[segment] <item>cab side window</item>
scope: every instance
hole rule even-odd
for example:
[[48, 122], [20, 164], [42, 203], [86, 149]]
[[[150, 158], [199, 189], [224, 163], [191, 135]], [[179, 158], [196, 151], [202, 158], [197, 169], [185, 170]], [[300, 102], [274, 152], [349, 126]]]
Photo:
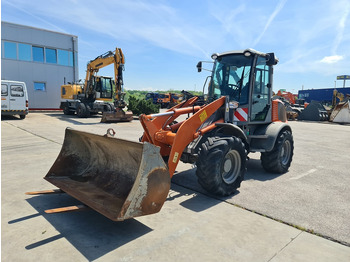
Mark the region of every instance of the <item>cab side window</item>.
[[270, 82], [270, 67], [266, 65], [266, 59], [263, 57], [258, 57], [257, 62], [255, 74], [255, 79], [252, 96], [252, 106], [251, 117], [252, 121], [265, 121], [270, 105], [268, 85]]

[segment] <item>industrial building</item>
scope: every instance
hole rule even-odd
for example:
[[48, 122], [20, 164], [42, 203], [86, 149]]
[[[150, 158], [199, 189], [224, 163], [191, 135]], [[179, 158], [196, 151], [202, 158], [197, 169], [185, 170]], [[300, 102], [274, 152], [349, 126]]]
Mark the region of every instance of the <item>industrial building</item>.
[[68, 82], [73, 82], [77, 81], [79, 76], [78, 69], [78, 36], [22, 25], [1, 21], [1, 79], [6, 80], [25, 81], [28, 90], [29, 104], [29, 109], [58, 109], [60, 105], [60, 86]]

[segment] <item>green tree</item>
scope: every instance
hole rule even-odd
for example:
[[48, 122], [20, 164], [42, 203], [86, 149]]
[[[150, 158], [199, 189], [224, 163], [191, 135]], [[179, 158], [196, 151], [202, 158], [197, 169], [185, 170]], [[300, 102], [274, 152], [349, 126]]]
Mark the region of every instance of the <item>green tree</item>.
[[144, 97], [140, 99], [136, 98], [136, 96], [130, 95], [128, 103], [128, 109], [132, 111], [134, 115], [146, 114], [146, 115], [155, 113], [159, 113], [159, 105], [156, 105], [151, 102], [151, 100], [145, 100], [145, 98]]

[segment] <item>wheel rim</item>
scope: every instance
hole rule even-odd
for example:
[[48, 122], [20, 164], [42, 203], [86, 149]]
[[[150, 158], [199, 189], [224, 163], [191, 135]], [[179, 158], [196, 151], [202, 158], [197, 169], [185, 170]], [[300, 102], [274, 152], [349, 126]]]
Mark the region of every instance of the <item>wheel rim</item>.
[[291, 152], [291, 144], [289, 140], [285, 140], [281, 149], [281, 155], [280, 153], [281, 158], [281, 162], [283, 165], [287, 165], [289, 161]]
[[222, 178], [226, 184], [231, 184], [236, 180], [239, 175], [241, 167], [241, 157], [238, 151], [234, 150], [230, 150], [226, 155], [223, 161], [222, 168]]

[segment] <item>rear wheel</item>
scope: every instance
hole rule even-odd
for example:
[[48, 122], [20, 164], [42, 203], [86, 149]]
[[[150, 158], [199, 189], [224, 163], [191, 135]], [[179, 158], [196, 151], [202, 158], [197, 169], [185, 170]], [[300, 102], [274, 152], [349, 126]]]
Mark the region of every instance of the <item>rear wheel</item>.
[[292, 135], [289, 130], [285, 130], [280, 133], [275, 143], [275, 145], [272, 151], [268, 152], [261, 153], [261, 162], [264, 169], [268, 172], [277, 173], [281, 174], [287, 172], [291, 164], [293, 155], [294, 148], [294, 144]]
[[22, 119], [22, 120], [26, 118], [26, 115], [20, 115], [20, 119]]
[[65, 103], [63, 109], [63, 113], [66, 115], [70, 115], [74, 114], [74, 111], [70, 110], [69, 105], [68, 103]]
[[242, 140], [236, 137], [217, 136], [215, 137], [210, 137], [202, 146], [199, 158], [196, 164], [197, 168], [196, 174], [199, 182], [203, 188], [209, 192], [217, 195], [226, 196], [234, 193], [236, 189], [240, 187], [241, 182], [243, 181], [246, 170], [246, 161], [247, 153]]
[[87, 106], [83, 103], [79, 103], [77, 109], [77, 116], [81, 118], [85, 118], [89, 116], [90, 115], [90, 111], [88, 107], [89, 106]]

